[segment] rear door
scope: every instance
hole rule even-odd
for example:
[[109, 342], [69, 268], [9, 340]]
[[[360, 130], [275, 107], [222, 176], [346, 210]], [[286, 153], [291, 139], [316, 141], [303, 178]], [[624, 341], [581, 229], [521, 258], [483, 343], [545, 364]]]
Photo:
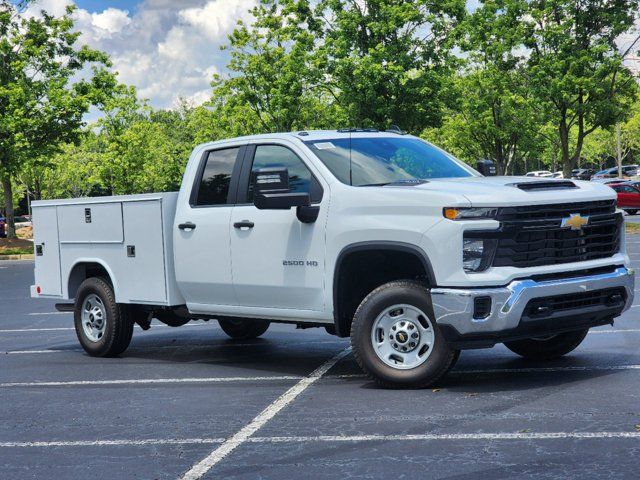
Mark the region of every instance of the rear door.
[[[231, 221], [231, 234], [233, 278], [238, 304], [244, 306], [315, 311], [322, 311], [324, 307], [325, 230], [328, 206], [328, 194], [324, 195], [325, 186], [321, 184], [320, 177], [314, 174], [295, 145], [275, 144], [258, 144], [249, 146], [238, 189], [238, 203], [233, 209]], [[291, 192], [310, 192], [312, 203], [321, 207], [318, 219], [313, 223], [303, 223], [298, 220], [295, 207], [289, 210], [258, 210], [253, 204], [253, 187], [250, 182], [251, 171], [271, 167], [288, 167]]]
[[231, 146], [203, 152], [188, 201], [180, 202], [177, 207], [174, 228], [174, 251], [176, 280], [190, 310], [204, 313], [215, 310], [211, 305], [235, 305], [236, 300], [232, 283], [230, 244], [230, 222], [233, 205], [235, 199], [240, 166], [245, 150], [245, 146]]
[[58, 230], [57, 206], [34, 206], [33, 213], [34, 242], [36, 255], [35, 258], [35, 285], [40, 287], [41, 291], [41, 295], [48, 295], [59, 296], [62, 294], [61, 281], [61, 269]]

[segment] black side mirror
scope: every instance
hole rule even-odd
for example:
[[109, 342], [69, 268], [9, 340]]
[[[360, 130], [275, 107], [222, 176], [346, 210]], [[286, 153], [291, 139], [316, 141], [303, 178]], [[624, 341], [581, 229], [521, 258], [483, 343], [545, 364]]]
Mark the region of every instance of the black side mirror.
[[258, 170], [252, 173], [252, 184], [254, 187], [254, 205], [259, 209], [289, 209], [293, 207], [302, 207], [310, 205], [310, 198], [309, 193], [292, 193], [289, 189], [289, 176], [287, 168], [273, 167]]
[[477, 170], [484, 176], [496, 176], [497, 172], [496, 167], [493, 161], [484, 159], [486, 160], [479, 160], [477, 163]]

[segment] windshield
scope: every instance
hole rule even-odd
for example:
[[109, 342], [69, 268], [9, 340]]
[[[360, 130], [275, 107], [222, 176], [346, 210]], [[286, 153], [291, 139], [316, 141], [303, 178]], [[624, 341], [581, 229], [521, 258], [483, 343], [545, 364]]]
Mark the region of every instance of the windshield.
[[365, 138], [359, 137], [306, 141], [305, 143], [341, 182], [355, 186], [380, 185], [392, 183], [408, 183], [431, 178], [468, 177], [473, 175], [452, 157], [433, 146], [416, 138], [401, 138], [379, 137]]

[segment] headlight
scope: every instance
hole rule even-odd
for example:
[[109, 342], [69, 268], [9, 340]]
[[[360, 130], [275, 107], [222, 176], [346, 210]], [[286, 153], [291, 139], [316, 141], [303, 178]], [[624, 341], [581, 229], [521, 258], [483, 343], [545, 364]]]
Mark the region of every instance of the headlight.
[[491, 239], [487, 239], [465, 238], [463, 241], [463, 267], [466, 272], [477, 272], [486, 270], [490, 265], [495, 249], [496, 241]]
[[496, 217], [498, 209], [490, 207], [476, 208], [471, 207], [457, 208], [449, 207], [443, 209], [443, 213], [444, 217], [450, 220], [462, 220], [485, 219], [492, 219]]

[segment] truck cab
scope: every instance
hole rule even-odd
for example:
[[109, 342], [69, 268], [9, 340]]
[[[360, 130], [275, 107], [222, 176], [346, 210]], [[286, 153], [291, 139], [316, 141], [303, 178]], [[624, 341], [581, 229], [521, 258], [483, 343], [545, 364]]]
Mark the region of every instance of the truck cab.
[[[625, 250], [623, 221], [612, 189], [595, 183], [530, 177], [487, 177], [426, 141], [398, 131], [347, 130], [257, 135], [196, 146], [189, 160], [179, 193], [35, 202], [36, 282], [31, 295], [76, 300], [60, 308], [73, 309], [78, 337], [91, 355], [118, 355], [127, 348], [134, 322], [146, 329], [153, 318], [175, 326], [197, 319], [216, 320], [232, 338], [253, 338], [265, 332], [272, 321], [322, 327], [341, 337], [350, 336], [356, 360], [380, 385], [421, 387], [433, 384], [453, 366], [461, 349], [488, 347], [500, 342], [525, 358], [546, 359], [564, 355], [578, 346], [590, 328], [611, 322], [632, 304], [634, 279]], [[106, 231], [108, 222], [121, 223], [122, 231]]]

